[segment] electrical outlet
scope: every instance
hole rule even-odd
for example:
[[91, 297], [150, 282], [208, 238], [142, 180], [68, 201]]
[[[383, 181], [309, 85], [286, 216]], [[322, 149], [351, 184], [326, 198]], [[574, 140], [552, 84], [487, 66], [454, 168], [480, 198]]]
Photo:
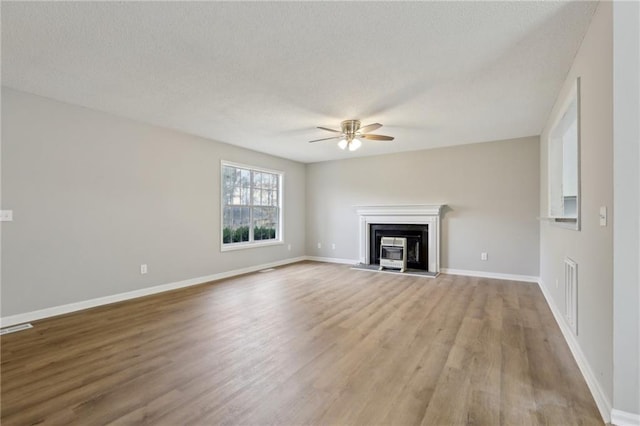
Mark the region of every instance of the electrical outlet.
[[291, 247], [292, 249], [291, 244], [288, 244], [287, 249], [288, 247], [288, 251], [291, 251]]
[[317, 243], [317, 248], [320, 249], [321, 249], [322, 246], [320, 242]]
[[331, 246], [332, 250], [335, 250], [336, 248], [335, 242], [334, 244], [333, 242]]
[[11, 210], [1, 210], [0, 213], [0, 221], [13, 221], [13, 211]]
[[487, 261], [488, 259], [488, 253], [486, 252], [482, 252], [481, 255], [481, 260], [483, 261]]
[[140, 274], [147, 274], [148, 270], [147, 264], [141, 264], [140, 267]]
[[604, 227], [607, 226], [607, 207], [605, 206], [601, 206], [599, 212], [599, 220], [600, 226]]

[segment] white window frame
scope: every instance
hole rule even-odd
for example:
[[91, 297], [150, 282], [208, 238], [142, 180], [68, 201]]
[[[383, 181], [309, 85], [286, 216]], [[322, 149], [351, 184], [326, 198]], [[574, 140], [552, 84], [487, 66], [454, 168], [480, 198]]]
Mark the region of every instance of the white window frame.
[[[220, 227], [220, 246], [221, 252], [231, 251], [284, 244], [284, 226], [283, 203], [284, 181], [285, 173], [282, 171], [222, 160], [220, 166]], [[229, 243], [225, 244], [223, 240], [224, 236], [224, 209], [225, 205], [224, 196], [224, 167], [227, 166], [246, 169], [258, 172], [264, 172], [279, 175], [278, 194], [278, 227], [276, 233], [277, 239]], [[251, 220], [250, 235], [253, 235], [253, 220]], [[253, 204], [253, 193], [250, 197]]]
[[[575, 81], [573, 86], [564, 99], [558, 114], [549, 131], [547, 147], [548, 152], [547, 171], [547, 208], [549, 221], [554, 225], [560, 227], [573, 230], [580, 231], [581, 219], [581, 135], [581, 105], [580, 76]], [[555, 172], [551, 169], [558, 161], [563, 164], [562, 156], [558, 159], [553, 157], [558, 154], [558, 148], [561, 152], [562, 144], [554, 134], [563, 121], [565, 115], [574, 101], [576, 105], [577, 135], [577, 151], [576, 155], [577, 163], [577, 178], [576, 211], [575, 216], [565, 216], [562, 211], [560, 214], [553, 209], [554, 197], [558, 187], [562, 189], [562, 178], [563, 167], [556, 168]], [[555, 190], [551, 188], [555, 185]]]

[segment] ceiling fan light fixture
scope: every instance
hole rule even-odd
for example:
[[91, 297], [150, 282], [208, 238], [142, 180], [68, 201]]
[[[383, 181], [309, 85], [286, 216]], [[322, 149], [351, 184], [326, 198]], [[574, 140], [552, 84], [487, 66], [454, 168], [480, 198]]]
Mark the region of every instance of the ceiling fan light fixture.
[[349, 145], [349, 151], [354, 151], [360, 148], [362, 144], [361, 140], [356, 138], [354, 138]]
[[346, 120], [341, 123], [341, 130], [337, 130], [325, 127], [318, 127], [318, 129], [340, 134], [339, 135], [330, 137], [308, 141], [312, 143], [331, 140], [338, 140], [338, 147], [343, 150], [347, 149], [352, 152], [358, 150], [363, 144], [362, 139], [377, 141], [391, 141], [395, 138], [388, 136], [369, 133], [383, 126], [379, 123], [375, 123], [364, 126], [361, 126], [360, 120]]

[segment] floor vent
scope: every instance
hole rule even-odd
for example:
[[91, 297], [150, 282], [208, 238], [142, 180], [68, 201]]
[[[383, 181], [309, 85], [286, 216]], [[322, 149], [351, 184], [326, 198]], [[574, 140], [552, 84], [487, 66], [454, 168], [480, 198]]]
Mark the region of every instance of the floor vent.
[[258, 272], [262, 273], [274, 271], [276, 269], [274, 268], [266, 268], [268, 269], [259, 270]]
[[569, 258], [565, 258], [564, 264], [565, 282], [565, 317], [569, 326], [576, 336], [578, 335], [577, 322], [577, 301], [578, 287], [577, 264], [576, 262]]
[[28, 329], [33, 328], [32, 324], [28, 323], [24, 323], [26, 324], [22, 324], [8, 327], [0, 329], [0, 335], [3, 335], [20, 331]]

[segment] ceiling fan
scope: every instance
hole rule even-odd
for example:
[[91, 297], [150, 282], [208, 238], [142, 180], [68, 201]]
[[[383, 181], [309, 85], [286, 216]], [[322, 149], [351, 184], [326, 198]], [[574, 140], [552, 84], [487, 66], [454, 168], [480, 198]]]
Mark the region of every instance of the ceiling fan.
[[361, 127], [361, 122], [358, 120], [346, 120], [341, 123], [341, 131], [323, 127], [316, 127], [320, 129], [341, 134], [333, 137], [319, 139], [310, 141], [310, 143], [337, 139], [339, 140], [338, 145], [343, 150], [347, 148], [351, 151], [357, 150], [362, 144], [361, 139], [373, 140], [390, 141], [394, 140], [394, 137], [381, 135], [371, 134], [367, 133], [381, 128], [383, 124], [375, 123]]

